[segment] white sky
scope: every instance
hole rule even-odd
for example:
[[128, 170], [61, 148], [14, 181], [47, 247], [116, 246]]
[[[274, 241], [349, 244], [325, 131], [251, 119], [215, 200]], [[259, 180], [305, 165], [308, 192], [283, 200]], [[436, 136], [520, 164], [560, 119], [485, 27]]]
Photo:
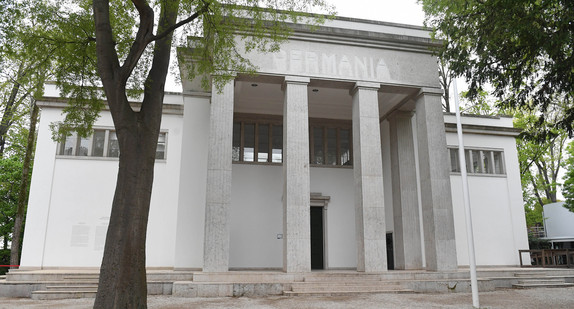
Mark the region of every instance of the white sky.
[[392, 22], [423, 26], [424, 15], [421, 4], [418, 4], [416, 0], [326, 0], [331, 4], [335, 5], [338, 16], [359, 18], [364, 19]]

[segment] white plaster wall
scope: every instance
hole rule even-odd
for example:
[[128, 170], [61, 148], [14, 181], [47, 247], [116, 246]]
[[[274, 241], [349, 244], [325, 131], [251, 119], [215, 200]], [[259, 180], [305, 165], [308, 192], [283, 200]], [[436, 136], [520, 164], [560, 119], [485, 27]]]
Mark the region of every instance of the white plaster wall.
[[[465, 147], [495, 149], [504, 150], [506, 176], [469, 175], [468, 179], [473, 221], [473, 230], [477, 265], [519, 265], [518, 249], [528, 249], [528, 244], [525, 219], [523, 208], [519, 169], [515, 141], [514, 137], [471, 134], [464, 134]], [[458, 261], [459, 265], [469, 265], [466, 228], [461, 179], [460, 175], [451, 174], [451, 182]], [[452, 146], [458, 145], [456, 133], [447, 133], [447, 145]]]
[[[94, 267], [100, 267], [103, 250], [103, 239], [110, 213], [112, 199], [114, 194], [118, 163], [117, 159], [104, 159], [69, 157], [56, 157], [56, 143], [51, 140], [48, 126], [52, 121], [61, 120], [61, 110], [56, 108], [43, 108], [39, 132], [35, 168], [33, 172], [28, 221], [25, 234], [22, 264], [23, 268]], [[175, 115], [164, 115], [161, 129], [167, 131], [167, 160], [156, 161], [147, 238], [147, 267], [174, 267], [175, 236], [177, 202], [179, 186], [173, 181], [179, 174], [181, 151], [182, 117]], [[103, 111], [101, 117], [95, 124], [99, 127], [113, 127], [109, 113]], [[86, 239], [81, 234], [87, 235]]]
[[283, 222], [282, 218], [283, 212], [282, 196], [283, 192], [283, 177], [282, 166], [238, 164], [233, 164], [232, 177], [232, 194], [230, 212], [230, 268], [282, 268], [283, 239], [277, 239], [277, 234], [283, 234]]
[[47, 108], [42, 108], [39, 121], [33, 173], [31, 180], [31, 184], [23, 242], [21, 261], [21, 269], [30, 268], [38, 268], [42, 266], [42, 262], [46, 229], [52, 189], [52, 175], [55, 163], [56, 144], [51, 139], [51, 133], [49, 127], [50, 123], [60, 118], [60, 110]]
[[203, 249], [205, 221], [206, 188], [208, 143], [209, 135], [205, 133], [209, 131], [210, 105], [209, 97], [199, 97], [185, 96], [184, 101], [184, 119], [182, 139], [181, 164], [179, 175], [179, 197], [177, 215], [177, 225], [175, 237], [175, 261], [174, 268], [179, 269], [201, 269], [203, 265]]
[[326, 217], [324, 229], [326, 237], [325, 239], [326, 249], [326, 268], [334, 269], [339, 268], [357, 268], [357, 255], [355, 221], [354, 188], [354, 182], [353, 169], [349, 168], [335, 168], [313, 167], [310, 169], [311, 185], [311, 192], [315, 192], [320, 193], [325, 196], [330, 196], [330, 201], [325, 213]]
[[[281, 268], [283, 264], [282, 260], [283, 240], [277, 239], [277, 235], [283, 233], [282, 223], [283, 207], [282, 201], [283, 189], [283, 176], [282, 166], [264, 165], [234, 164], [232, 178], [232, 202], [230, 214], [231, 221], [230, 246], [230, 268]], [[311, 192], [318, 192], [331, 197], [326, 213], [325, 239], [326, 247], [326, 268], [355, 268], [357, 255], [355, 242], [353, 176], [352, 168], [310, 168]]]
[[564, 202], [558, 202], [544, 205], [544, 224], [546, 235], [546, 237], [551, 239], [556, 238], [574, 238], [574, 213], [563, 207]]

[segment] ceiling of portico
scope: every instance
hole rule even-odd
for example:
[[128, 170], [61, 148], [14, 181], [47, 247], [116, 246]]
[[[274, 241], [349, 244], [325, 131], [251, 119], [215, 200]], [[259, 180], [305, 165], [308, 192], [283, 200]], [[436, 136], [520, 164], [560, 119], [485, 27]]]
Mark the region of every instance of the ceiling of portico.
[[[240, 76], [235, 81], [235, 98], [234, 109], [236, 113], [283, 115], [283, 109], [284, 93], [282, 89], [283, 77], [269, 76], [250, 77]], [[352, 97], [350, 92], [355, 84], [348, 82], [317, 80], [311, 80], [308, 87], [309, 113], [309, 118], [321, 118], [350, 120], [352, 113]], [[414, 103], [409, 98], [419, 91], [411, 87], [389, 86], [382, 86], [378, 93], [379, 101], [379, 117], [382, 117], [395, 110], [409, 111], [414, 109]]]

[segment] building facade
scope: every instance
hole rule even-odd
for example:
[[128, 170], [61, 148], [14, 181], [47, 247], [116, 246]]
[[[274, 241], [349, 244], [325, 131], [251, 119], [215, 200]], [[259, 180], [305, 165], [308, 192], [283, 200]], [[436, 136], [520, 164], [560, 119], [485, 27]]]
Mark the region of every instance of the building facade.
[[[315, 269], [354, 269], [361, 272], [378, 272], [390, 269], [421, 269], [446, 272], [468, 264], [461, 184], [452, 115], [443, 115], [436, 59], [429, 50], [434, 46], [427, 31], [419, 27], [361, 20], [338, 18], [312, 32], [295, 24], [293, 37], [275, 54], [245, 54], [259, 68], [256, 76], [238, 75], [220, 90], [205, 91], [183, 75], [183, 94], [166, 94], [148, 228], [147, 267], [222, 272], [234, 269], [270, 269], [304, 273]], [[115, 184], [119, 151], [110, 114], [103, 110], [91, 138], [70, 137], [62, 144], [51, 141], [50, 123], [61, 120], [65, 101], [49, 93], [41, 103], [42, 111], [21, 264], [22, 269], [99, 267]], [[514, 131], [510, 118], [465, 117], [464, 122], [478, 265], [518, 265], [518, 249], [528, 249]]]

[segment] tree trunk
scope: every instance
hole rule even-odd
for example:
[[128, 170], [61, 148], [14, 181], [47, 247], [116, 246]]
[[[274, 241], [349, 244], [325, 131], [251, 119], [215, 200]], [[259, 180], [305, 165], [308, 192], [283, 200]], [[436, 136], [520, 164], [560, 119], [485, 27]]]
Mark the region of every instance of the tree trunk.
[[[20, 85], [18, 82], [15, 82], [12, 87], [11, 93], [6, 104], [0, 124], [0, 159], [2, 156], [4, 151], [6, 139], [6, 135], [12, 122], [14, 115], [14, 110], [17, 106], [14, 106], [16, 101], [16, 97], [19, 91]], [[20, 70], [17, 75], [20, 76]]]
[[147, 288], [145, 264], [145, 251], [146, 235], [153, 178], [155, 154], [158, 134], [152, 132], [160, 130], [146, 126], [142, 126], [140, 114], [129, 124], [124, 122], [122, 128], [117, 133], [120, 146], [120, 158], [117, 182], [107, 234], [104, 254], [100, 271], [99, 286], [94, 308], [145, 308], [147, 300]]
[[[99, 283], [94, 308], [147, 308], [147, 287], [145, 263], [146, 236], [153, 180], [156, 149], [162, 114], [165, 81], [168, 72], [172, 38], [172, 33], [155, 41], [152, 65], [145, 83], [142, 106], [140, 112], [134, 112], [129, 105], [126, 95], [126, 81], [142, 53], [137, 50], [148, 45], [143, 43], [148, 37], [154, 18], [145, 2], [134, 1], [140, 14], [140, 28], [131, 50], [122, 67], [118, 67], [118, 58], [114, 48], [113, 36], [109, 18], [109, 3], [105, 1], [93, 1], [96, 30], [96, 45], [98, 57], [98, 72], [102, 81], [116, 130], [120, 149], [119, 169], [100, 273]], [[158, 25], [158, 33], [175, 24], [178, 11], [178, 1], [162, 2]]]
[[34, 100], [32, 103], [32, 111], [30, 119], [30, 126], [27, 141], [26, 152], [23, 164], [22, 177], [19, 192], [16, 216], [15, 215], [14, 228], [11, 245], [10, 265], [20, 265], [20, 254], [21, 242], [24, 224], [24, 220], [28, 201], [28, 190], [31, 164], [34, 151], [35, 141], [35, 132], [39, 110], [39, 109]]

